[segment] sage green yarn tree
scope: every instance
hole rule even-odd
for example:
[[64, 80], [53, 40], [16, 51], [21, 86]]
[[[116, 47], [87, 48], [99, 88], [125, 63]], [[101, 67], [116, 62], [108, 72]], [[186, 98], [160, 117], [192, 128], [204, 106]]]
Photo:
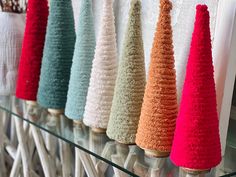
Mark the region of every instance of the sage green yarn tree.
[[89, 82], [92, 65], [92, 61], [94, 56], [95, 44], [95, 35], [93, 18], [92, 11], [92, 4], [91, 0], [82, 0], [80, 6], [80, 12], [78, 21], [77, 34], [74, 53], [70, 79], [65, 112], [66, 116], [72, 119], [80, 120], [82, 119], [86, 102], [86, 98], [89, 85]]
[[46, 39], [44, 48], [39, 87], [37, 98], [40, 105], [46, 108], [57, 109], [64, 109], [66, 103], [68, 86], [70, 75], [70, 70], [73, 56], [75, 39], [74, 22], [71, 0], [50, 0], [50, 4], [48, 22], [47, 28]]
[[117, 54], [116, 39], [114, 19], [113, 8], [113, 0], [103, 0], [103, 6], [101, 22], [95, 52], [92, 68], [90, 81], [85, 109], [83, 122], [87, 125], [91, 127], [93, 131], [98, 131], [100, 132], [107, 128], [108, 120], [109, 119], [111, 106], [114, 92], [115, 83], [117, 72]]
[[121, 60], [119, 64], [118, 75], [117, 77], [115, 91], [113, 100], [112, 105], [111, 113], [108, 125], [107, 134], [110, 138], [124, 144], [135, 144], [135, 136], [137, 131], [138, 125], [141, 109], [144, 93], [145, 85], [145, 74], [144, 53], [142, 37], [141, 24], [141, 2], [138, 0], [132, 0], [131, 3], [131, 9], [130, 9], [128, 25], [124, 42], [123, 47], [123, 52]]

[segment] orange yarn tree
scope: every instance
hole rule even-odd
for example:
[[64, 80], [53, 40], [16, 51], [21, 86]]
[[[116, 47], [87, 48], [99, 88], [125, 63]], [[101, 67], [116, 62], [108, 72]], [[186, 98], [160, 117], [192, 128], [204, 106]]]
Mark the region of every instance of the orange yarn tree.
[[177, 102], [176, 85], [176, 76], [174, 66], [174, 62], [172, 38], [172, 34], [171, 19], [170, 12], [172, 8], [172, 3], [168, 0], [160, 0], [160, 11], [159, 20], [157, 24], [157, 30], [155, 34], [151, 55], [151, 59], [148, 79], [145, 92], [139, 124], [138, 131], [136, 137], [136, 144], [147, 151], [144, 152], [148, 155], [159, 157], [168, 156], [171, 149], [172, 142], [176, 123], [176, 119], [178, 110]]

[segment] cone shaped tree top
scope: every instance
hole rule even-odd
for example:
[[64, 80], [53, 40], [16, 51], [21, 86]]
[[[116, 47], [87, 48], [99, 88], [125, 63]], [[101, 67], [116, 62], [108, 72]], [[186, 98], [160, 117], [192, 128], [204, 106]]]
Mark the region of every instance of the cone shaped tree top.
[[174, 66], [174, 57], [172, 39], [172, 34], [171, 19], [170, 12], [172, 8], [172, 3], [168, 0], [160, 0], [160, 13], [151, 53], [151, 59], [149, 71], [148, 81], [146, 86], [144, 98], [136, 140], [137, 145], [144, 149], [160, 152], [164, 152], [168, 154], [171, 149], [177, 115], [178, 108], [177, 104], [176, 83], [176, 76]]
[[41, 71], [38, 94], [37, 98], [40, 105], [47, 108], [58, 109], [64, 109], [65, 107], [68, 87], [70, 75], [70, 70], [73, 56], [75, 39], [74, 22], [71, 0], [50, 0], [49, 17], [47, 27], [46, 39], [43, 53], [43, 57]]
[[206, 5], [198, 5], [196, 8], [196, 17], [188, 62], [186, 72], [186, 76], [183, 91], [179, 114], [178, 116], [174, 139], [171, 155], [171, 161], [178, 166], [193, 169], [201, 170], [209, 169], [216, 166], [221, 160], [221, 150], [219, 134], [219, 124], [216, 107], [216, 94], [213, 73], [213, 71], [210, 31], [209, 24], [209, 13]]
[[41, 63], [45, 38], [47, 22], [48, 14], [48, 0], [29, 0], [28, 3], [26, 23], [22, 50], [20, 62], [18, 72], [18, 76], [16, 92], [16, 97], [23, 99], [28, 100], [36, 101], [37, 94], [40, 74]]
[[117, 55], [116, 38], [114, 21], [113, 6], [113, 0], [103, 0], [103, 9], [101, 22], [99, 34], [97, 41], [95, 52], [92, 68], [90, 81], [84, 115], [84, 123], [89, 126], [93, 128], [101, 128], [106, 129], [110, 113], [111, 105], [114, 91], [115, 81], [117, 73]]
[[92, 10], [92, 5], [91, 0], [81, 0], [80, 11], [76, 41], [72, 67], [71, 70], [71, 74], [70, 78], [69, 87], [65, 112], [66, 116], [73, 119], [81, 119], [83, 116], [87, 93], [88, 89], [91, 70], [92, 64], [92, 60], [94, 56], [95, 44], [95, 34], [93, 21]]
[[144, 92], [145, 86], [145, 73], [144, 54], [142, 37], [141, 26], [141, 2], [138, 0], [131, 0], [131, 7], [129, 15], [128, 25], [124, 41], [122, 58], [120, 60], [114, 96], [112, 106], [110, 118], [107, 131], [107, 135], [112, 139], [124, 144], [134, 144], [140, 115]]

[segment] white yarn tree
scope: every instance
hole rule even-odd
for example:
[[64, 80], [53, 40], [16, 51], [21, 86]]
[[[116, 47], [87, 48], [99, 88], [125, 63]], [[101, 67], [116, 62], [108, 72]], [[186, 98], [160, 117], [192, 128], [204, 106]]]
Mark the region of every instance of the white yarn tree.
[[113, 6], [113, 0], [103, 0], [103, 9], [101, 22], [100, 29], [96, 46], [91, 75], [89, 89], [88, 88], [87, 100], [85, 108], [84, 119], [84, 123], [92, 128], [97, 129], [95, 128], [106, 129], [107, 127], [108, 121], [110, 114], [111, 107], [113, 96], [115, 83], [117, 72], [117, 53], [116, 38], [114, 21]]

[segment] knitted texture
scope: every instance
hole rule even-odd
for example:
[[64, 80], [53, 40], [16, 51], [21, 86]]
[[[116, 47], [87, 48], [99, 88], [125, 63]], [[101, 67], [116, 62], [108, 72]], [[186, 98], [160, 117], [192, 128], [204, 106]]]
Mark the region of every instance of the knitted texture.
[[50, 11], [49, 15], [47, 28], [46, 39], [43, 53], [43, 57], [41, 71], [38, 94], [37, 98], [40, 105], [47, 108], [60, 109], [65, 108], [68, 87], [70, 75], [70, 71], [72, 62], [74, 47], [75, 40], [74, 21], [71, 0], [50, 0], [50, 6], [49, 11]]
[[71, 70], [71, 74], [70, 78], [69, 87], [65, 112], [66, 116], [73, 119], [81, 119], [83, 115], [86, 102], [86, 98], [89, 85], [89, 82], [92, 65], [92, 60], [94, 56], [95, 42], [95, 34], [93, 21], [91, 4], [91, 0], [82, 0], [80, 7], [80, 13], [77, 31], [77, 35], [74, 54], [73, 58], [73, 62]]
[[151, 53], [151, 59], [149, 71], [148, 81], [146, 87], [142, 109], [137, 135], [136, 142], [141, 148], [159, 151], [162, 152], [170, 152], [171, 149], [177, 115], [178, 108], [177, 104], [176, 77], [174, 66], [174, 56], [172, 40], [172, 34], [171, 19], [170, 12], [172, 8], [172, 3], [168, 0], [160, 0], [160, 12], [159, 19], [157, 25], [157, 30], [155, 34], [153, 45]]
[[137, 131], [138, 123], [140, 115], [144, 92], [145, 84], [145, 74], [144, 53], [142, 37], [141, 26], [141, 4], [139, 0], [131, 0], [131, 6], [126, 34], [124, 41], [123, 48], [123, 53], [119, 65], [118, 73], [113, 101], [112, 106], [110, 118], [107, 131], [107, 135], [112, 139], [125, 144], [131, 144], [135, 143], [135, 136]]
[[212, 55], [209, 22], [209, 13], [206, 5], [198, 5], [196, 8], [196, 18], [188, 62], [186, 72], [186, 76], [183, 91], [179, 114], [178, 116], [171, 156], [171, 160], [178, 166], [194, 169], [209, 169], [216, 166], [221, 160], [221, 150], [219, 134], [219, 124], [216, 106], [216, 94], [213, 73]]
[[24, 15], [20, 14], [4, 12], [0, 12], [0, 35], [1, 33], [0, 42], [0, 95], [4, 95], [5, 96], [15, 94], [15, 88], [16, 84], [17, 74], [18, 65], [21, 53], [23, 34], [24, 34], [24, 30], [25, 20]]
[[86, 104], [85, 108], [84, 119], [84, 123], [88, 126], [98, 128], [106, 128], [108, 123], [113, 95], [114, 91], [115, 81], [117, 73], [117, 57], [116, 38], [114, 21], [113, 6], [113, 0], [103, 0], [103, 9], [101, 22], [99, 34], [98, 39], [96, 46], [95, 55], [93, 62], [91, 75]]
[[18, 76], [16, 92], [16, 96], [19, 98], [29, 100], [36, 100], [37, 93], [40, 73], [41, 63], [43, 53], [43, 49], [45, 38], [47, 22], [48, 14], [48, 4], [47, 0], [40, 0], [42, 1], [34, 0], [29, 0], [28, 3], [26, 23], [22, 51], [18, 72]]

